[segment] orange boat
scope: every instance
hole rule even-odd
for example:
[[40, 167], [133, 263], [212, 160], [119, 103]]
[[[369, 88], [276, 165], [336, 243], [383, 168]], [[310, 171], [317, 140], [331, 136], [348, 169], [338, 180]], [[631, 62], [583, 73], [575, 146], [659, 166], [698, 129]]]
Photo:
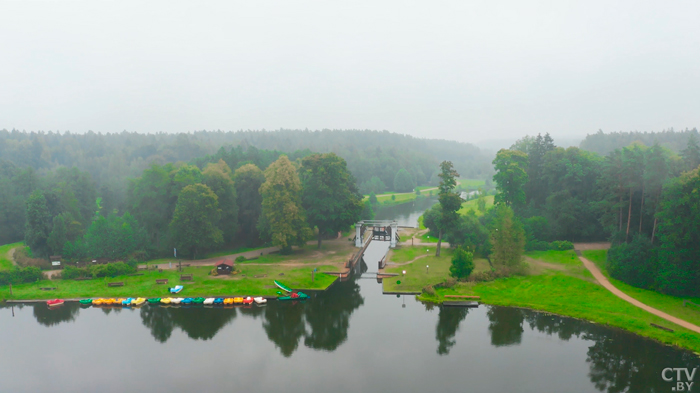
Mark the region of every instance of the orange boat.
[[241, 297], [234, 297], [233, 299], [233, 303], [235, 304], [239, 304], [243, 303], [243, 298]]
[[229, 297], [230, 298], [226, 298], [223, 300], [223, 304], [226, 305], [232, 305], [234, 303], [234, 299]]
[[64, 304], [64, 300], [62, 299], [52, 299], [54, 300], [49, 300], [46, 302], [49, 308], [50, 307], [54, 307], [59, 306]]

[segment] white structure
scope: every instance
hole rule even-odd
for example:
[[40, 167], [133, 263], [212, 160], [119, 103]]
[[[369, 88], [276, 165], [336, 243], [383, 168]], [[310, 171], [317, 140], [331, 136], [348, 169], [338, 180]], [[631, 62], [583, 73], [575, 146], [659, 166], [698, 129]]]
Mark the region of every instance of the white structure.
[[363, 247], [364, 243], [362, 234], [364, 233], [363, 228], [367, 228], [371, 227], [373, 229], [376, 227], [390, 228], [390, 248], [395, 248], [397, 244], [398, 228], [398, 223], [393, 220], [367, 220], [358, 222], [355, 227], [356, 233], [355, 242], [355, 246], [359, 248]]

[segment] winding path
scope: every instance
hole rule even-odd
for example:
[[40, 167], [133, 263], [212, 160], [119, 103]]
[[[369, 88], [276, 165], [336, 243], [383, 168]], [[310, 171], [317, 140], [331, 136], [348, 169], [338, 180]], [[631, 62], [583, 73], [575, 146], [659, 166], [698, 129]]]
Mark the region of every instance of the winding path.
[[700, 334], [700, 327], [691, 323], [668, 314], [655, 308], [649, 306], [635, 299], [624, 293], [614, 286], [602, 273], [596, 265], [581, 255], [581, 249], [577, 244], [575, 249], [578, 256], [584, 265], [592, 274], [601, 285], [618, 297], [626, 301], [635, 306], [673, 323]]

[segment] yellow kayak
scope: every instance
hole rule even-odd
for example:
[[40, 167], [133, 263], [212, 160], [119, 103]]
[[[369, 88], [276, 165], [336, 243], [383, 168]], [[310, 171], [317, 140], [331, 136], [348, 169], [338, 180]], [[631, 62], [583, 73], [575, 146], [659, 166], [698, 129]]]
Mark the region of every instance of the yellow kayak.
[[114, 304], [116, 300], [112, 298], [109, 298], [104, 300], [103, 304], [109, 306]]
[[234, 303], [234, 299], [229, 297], [230, 298], [225, 298], [223, 301], [224, 305], [232, 305]]
[[243, 303], [243, 298], [241, 297], [235, 297], [234, 296], [233, 301], [235, 304], [239, 304]]
[[169, 298], [161, 298], [161, 301], [159, 301], [163, 304], [170, 304], [171, 302], [171, 298], [167, 297]]
[[143, 305], [146, 301], [146, 299], [141, 297], [138, 298], [134, 299], [133, 299], [131, 303], [132, 305], [137, 306]]
[[94, 300], [93, 299], [92, 305], [96, 306], [100, 306], [104, 304], [104, 300], [106, 299], [99, 298]]
[[118, 299], [114, 299], [114, 304], [117, 305], [123, 305], [123, 302], [128, 299], [124, 298], [116, 298]]

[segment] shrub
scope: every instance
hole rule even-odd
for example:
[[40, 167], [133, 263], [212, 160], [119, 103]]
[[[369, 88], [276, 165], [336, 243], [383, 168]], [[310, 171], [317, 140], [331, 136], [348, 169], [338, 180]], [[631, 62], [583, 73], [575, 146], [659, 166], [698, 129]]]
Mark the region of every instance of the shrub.
[[428, 285], [423, 288], [423, 293], [424, 293], [430, 296], [435, 296], [436, 294], [435, 290], [432, 285]]
[[466, 251], [460, 247], [457, 247], [454, 251], [450, 268], [450, 276], [459, 279], [463, 279], [469, 276], [472, 272], [474, 268], [473, 259], [473, 253]]
[[657, 271], [657, 263], [656, 250], [653, 249], [649, 240], [642, 236], [636, 235], [630, 243], [622, 243], [611, 247], [608, 252], [606, 266], [611, 276], [636, 287], [643, 288], [651, 288], [654, 284]]
[[122, 262], [118, 262], [116, 263], [110, 263], [101, 265], [97, 265], [90, 268], [92, 273], [93, 277], [112, 277], [122, 275], [130, 274], [136, 272], [136, 268]]
[[24, 283], [35, 282], [39, 280], [44, 279], [44, 275], [38, 267], [32, 266], [22, 268], [16, 268], [9, 270], [4, 271], [0, 271], [0, 285], [6, 285], [10, 283], [16, 284], [20, 283]]
[[446, 288], [450, 288], [457, 284], [457, 279], [453, 278], [448, 278], [446, 281], [441, 284], [441, 287]]
[[240, 256], [238, 256], [235, 260], [235, 262], [242, 262], [246, 261], [246, 257], [242, 255]]
[[549, 242], [536, 240], [532, 240], [527, 242], [526, 243], [526, 247], [525, 245], [526, 250], [531, 251], [545, 251], [549, 250], [551, 246]]
[[550, 248], [553, 250], [564, 251], [573, 249], [574, 247], [573, 243], [569, 241], [555, 241], [550, 244]]
[[62, 270], [61, 275], [61, 279], [73, 279], [81, 277], [86, 277], [91, 276], [90, 267], [79, 268], [71, 266], [67, 266]]

